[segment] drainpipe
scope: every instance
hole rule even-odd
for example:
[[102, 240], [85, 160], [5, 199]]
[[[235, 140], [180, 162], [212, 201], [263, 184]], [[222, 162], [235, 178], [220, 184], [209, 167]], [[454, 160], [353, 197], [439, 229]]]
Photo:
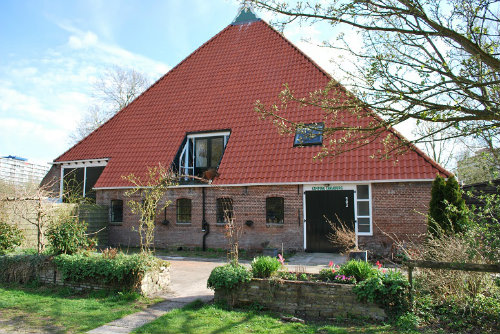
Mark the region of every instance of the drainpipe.
[[203, 236], [203, 240], [202, 247], [203, 251], [206, 251], [206, 238], [209, 233], [209, 225], [207, 221], [206, 220], [206, 198], [205, 187], [203, 187], [202, 190], [202, 232], [204, 232]]

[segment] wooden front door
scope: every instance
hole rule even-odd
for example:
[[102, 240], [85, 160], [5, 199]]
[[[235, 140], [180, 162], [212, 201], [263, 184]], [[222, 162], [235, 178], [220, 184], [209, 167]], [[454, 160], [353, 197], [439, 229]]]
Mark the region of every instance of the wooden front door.
[[354, 190], [338, 190], [333, 191], [306, 191], [306, 252], [338, 252], [341, 248], [334, 245], [329, 241], [327, 236], [332, 230], [327, 220], [338, 223], [338, 218], [354, 230]]

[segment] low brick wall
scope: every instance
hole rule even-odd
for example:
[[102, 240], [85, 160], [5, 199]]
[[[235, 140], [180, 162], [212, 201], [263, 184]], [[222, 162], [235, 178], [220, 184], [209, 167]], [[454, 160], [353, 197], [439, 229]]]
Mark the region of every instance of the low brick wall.
[[344, 317], [350, 315], [368, 317], [378, 320], [386, 319], [385, 311], [381, 308], [374, 304], [360, 302], [352, 289], [353, 285], [318, 282], [310, 282], [279, 280], [259, 279], [254, 278], [248, 283], [241, 285], [233, 291], [215, 290], [215, 301], [225, 301], [232, 306], [238, 306], [256, 303], [273, 311], [296, 316], [303, 319], [326, 320], [340, 316]]
[[[85, 290], [104, 290], [108, 289], [117, 290], [122, 290], [126, 287], [119, 283], [111, 284], [105, 284], [98, 279], [80, 282], [74, 282], [62, 279], [61, 272], [57, 270], [55, 263], [50, 258], [46, 258], [36, 264], [32, 265], [28, 255], [25, 262], [24, 260], [9, 266], [7, 275], [0, 275], [0, 281], [4, 280], [9, 282], [11, 281], [24, 283], [37, 278], [41, 283], [55, 285], [70, 287], [78, 291]], [[131, 289], [145, 296], [153, 296], [165, 291], [170, 284], [170, 266], [165, 266], [154, 270], [147, 271], [141, 281]]]

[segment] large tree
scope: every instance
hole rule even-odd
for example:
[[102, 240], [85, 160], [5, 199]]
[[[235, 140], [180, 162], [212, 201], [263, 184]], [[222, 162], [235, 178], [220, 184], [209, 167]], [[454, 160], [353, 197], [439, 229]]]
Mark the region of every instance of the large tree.
[[[440, 140], [461, 137], [477, 137], [487, 133], [489, 138], [498, 138], [500, 121], [500, 68], [499, 47], [500, 41], [499, 24], [500, 6], [498, 1], [484, 0], [369, 0], [295, 1], [291, 5], [287, 1], [273, 0], [250, 0], [255, 7], [274, 12], [282, 28], [293, 21], [304, 21], [311, 24], [326, 22], [332, 25], [332, 36], [337, 25], [340, 31], [357, 30], [364, 46], [359, 49], [352, 47], [352, 40], [345, 40], [341, 32], [334, 41], [333, 36], [323, 45], [332, 48], [332, 55], [337, 51], [347, 52], [352, 62], [352, 67], [339, 62], [339, 68], [347, 71], [347, 78], [343, 83], [348, 89], [344, 95], [332, 93], [339, 83], [333, 82], [325, 89], [304, 97], [294, 95], [292, 87], [286, 86], [279, 98], [279, 103], [267, 105], [258, 101], [256, 108], [264, 117], [271, 117], [284, 131], [291, 131], [302, 125], [291, 121], [286, 117], [285, 108], [292, 102], [322, 108], [332, 121], [325, 125], [325, 134], [335, 138], [321, 155], [333, 154], [383, 138], [391, 150], [401, 142], [388, 138], [386, 129], [408, 120], [441, 124], [435, 130], [417, 137], [414, 142], [427, 142], [436, 133], [444, 133]], [[366, 118], [362, 125], [343, 122], [338, 109], [346, 111], [359, 118]], [[374, 110], [381, 118], [366, 117], [366, 110]]]
[[150, 80], [146, 75], [131, 69], [114, 66], [103, 73], [92, 83], [92, 94], [96, 102], [90, 106], [87, 112], [80, 121], [77, 126], [76, 131], [69, 136], [73, 142], [77, 142], [84, 138], [118, 112], [130, 103], [146, 89], [150, 86]]

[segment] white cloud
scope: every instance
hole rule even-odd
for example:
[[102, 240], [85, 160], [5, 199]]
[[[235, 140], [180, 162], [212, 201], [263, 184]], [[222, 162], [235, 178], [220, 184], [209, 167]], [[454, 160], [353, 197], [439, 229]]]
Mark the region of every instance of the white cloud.
[[71, 48], [76, 49], [88, 48], [94, 45], [98, 42], [98, 36], [93, 33], [89, 31], [88, 31], [82, 36], [73, 35], [69, 37], [68, 44]]
[[0, 155], [11, 154], [41, 161], [51, 161], [69, 148], [69, 135], [92, 102], [91, 93], [91, 84], [95, 78], [109, 68], [115, 65], [134, 69], [156, 80], [170, 69], [168, 65], [128, 51], [119, 46], [103, 42], [96, 33], [89, 31], [82, 31], [68, 24], [58, 25], [69, 33], [66, 44], [49, 48], [37, 57], [25, 58], [17, 58], [9, 62], [0, 62], [0, 114]]

